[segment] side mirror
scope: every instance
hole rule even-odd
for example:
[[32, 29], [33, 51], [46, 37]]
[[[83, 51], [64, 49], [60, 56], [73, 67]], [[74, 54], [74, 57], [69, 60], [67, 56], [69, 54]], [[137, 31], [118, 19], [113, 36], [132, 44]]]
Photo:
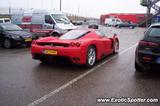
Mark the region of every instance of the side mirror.
[[53, 29], [55, 29], [55, 24], [53, 24]]

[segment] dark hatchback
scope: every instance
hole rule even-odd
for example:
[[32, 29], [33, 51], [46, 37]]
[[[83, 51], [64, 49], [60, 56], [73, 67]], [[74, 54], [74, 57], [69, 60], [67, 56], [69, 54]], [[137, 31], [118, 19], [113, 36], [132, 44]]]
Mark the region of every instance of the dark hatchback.
[[0, 24], [0, 43], [2, 47], [7, 48], [11, 48], [17, 46], [23, 46], [21, 45], [27, 46], [31, 44], [32, 40], [32, 34], [31, 34], [27, 32], [26, 32], [18, 26], [14, 24], [8, 23], [4, 23], [6, 24]]
[[130, 22], [121, 22], [123, 23], [116, 24], [115, 27], [118, 28], [127, 27], [131, 29], [134, 29], [137, 25]]
[[159, 70], [160, 72], [160, 24], [153, 24], [155, 25], [151, 25], [147, 31], [146, 31], [144, 36], [142, 40], [140, 41], [138, 46], [136, 50], [135, 61], [135, 65], [136, 71], [141, 71], [153, 69], [154, 70]]
[[88, 23], [88, 28], [97, 29], [99, 28], [98, 22], [95, 20], [90, 20]]

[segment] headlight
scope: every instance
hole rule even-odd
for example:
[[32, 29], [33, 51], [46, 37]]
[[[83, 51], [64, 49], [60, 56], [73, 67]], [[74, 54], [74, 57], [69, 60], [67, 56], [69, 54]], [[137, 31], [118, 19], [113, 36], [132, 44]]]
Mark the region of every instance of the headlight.
[[20, 36], [16, 35], [12, 35], [12, 38], [20, 38]]

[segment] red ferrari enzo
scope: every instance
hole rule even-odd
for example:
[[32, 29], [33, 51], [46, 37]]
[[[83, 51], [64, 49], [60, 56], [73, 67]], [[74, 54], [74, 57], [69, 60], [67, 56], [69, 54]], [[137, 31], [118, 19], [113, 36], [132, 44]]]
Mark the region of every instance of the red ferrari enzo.
[[73, 30], [66, 33], [60, 37], [59, 38], [55, 37], [47, 37], [38, 39], [33, 41], [31, 46], [32, 58], [35, 59], [39, 60], [43, 62], [47, 62], [49, 58], [50, 59], [53, 59], [58, 57], [62, 57], [67, 58], [73, 63], [85, 65], [88, 67], [90, 67], [94, 66], [95, 62], [106, 56], [110, 54], [118, 52], [119, 46], [119, 40], [116, 35], [115, 33], [112, 38], [108, 37], [104, 34], [101, 32], [97, 30], [92, 30], [86, 29], [88, 30]]

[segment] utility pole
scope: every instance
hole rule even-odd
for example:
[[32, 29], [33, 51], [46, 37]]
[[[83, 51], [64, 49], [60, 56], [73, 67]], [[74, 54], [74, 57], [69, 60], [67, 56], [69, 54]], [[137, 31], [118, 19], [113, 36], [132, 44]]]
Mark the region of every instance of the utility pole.
[[150, 19], [151, 9], [151, 5], [152, 7], [150, 0], [147, 0], [147, 5], [148, 3], [147, 10], [147, 15], [146, 13], [147, 16], [146, 27], [148, 27]]
[[78, 16], [77, 14], [78, 18], [77, 16], [77, 21], [80, 20], [80, 6], [78, 4]]
[[11, 0], [9, 0], [9, 14], [11, 17]]
[[151, 7], [149, 5], [147, 8], [147, 16], [146, 27], [148, 27], [149, 23], [150, 20], [149, 20], [151, 16]]
[[62, 1], [60, 0], [60, 12], [62, 9]]

